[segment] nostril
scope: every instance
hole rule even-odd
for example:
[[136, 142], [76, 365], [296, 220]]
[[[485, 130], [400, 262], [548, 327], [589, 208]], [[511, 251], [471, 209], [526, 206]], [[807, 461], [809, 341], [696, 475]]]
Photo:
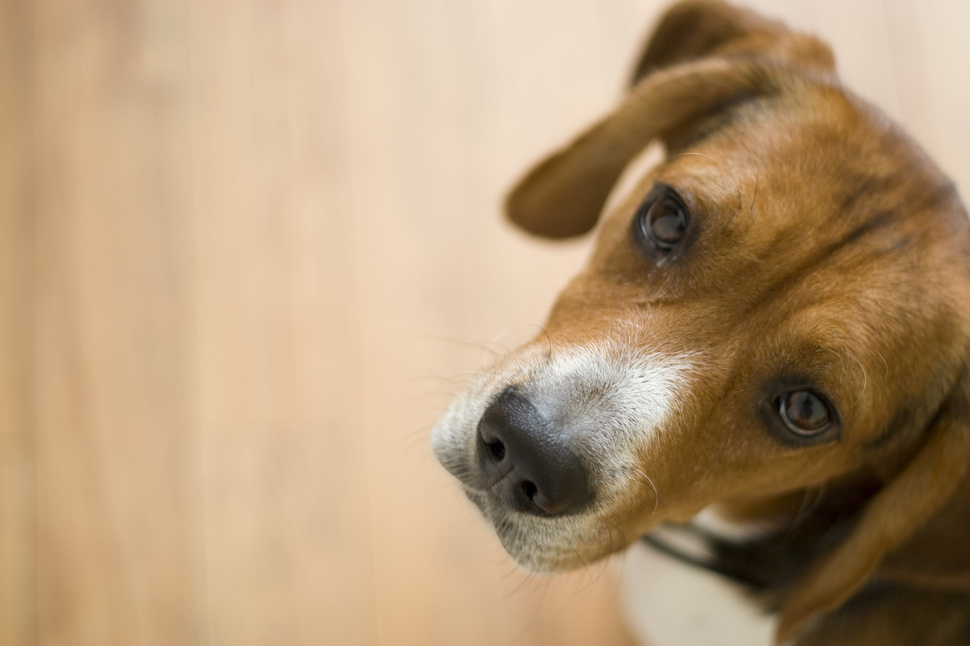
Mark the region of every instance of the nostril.
[[536, 484], [532, 481], [526, 480], [521, 483], [521, 489], [525, 499], [532, 501], [534, 504], [536, 501], [536, 497], [538, 494], [538, 488]]
[[490, 441], [486, 439], [485, 445], [490, 456], [495, 462], [500, 462], [505, 458], [506, 452], [505, 444], [501, 440], [495, 439]]

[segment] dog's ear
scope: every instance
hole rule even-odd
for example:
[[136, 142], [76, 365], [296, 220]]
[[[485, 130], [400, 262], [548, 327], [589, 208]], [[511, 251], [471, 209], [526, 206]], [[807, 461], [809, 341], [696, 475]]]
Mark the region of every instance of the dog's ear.
[[626, 164], [653, 139], [665, 132], [697, 119], [717, 106], [729, 102], [739, 94], [760, 95], [772, 91], [772, 76], [760, 65], [752, 61], [712, 58], [671, 68], [652, 75], [639, 84], [614, 112], [588, 130], [565, 149], [552, 155], [530, 171], [508, 196], [505, 209], [511, 220], [528, 232], [550, 238], [567, 238], [583, 234], [594, 226], [609, 193]]
[[655, 138], [663, 138], [669, 146], [668, 134], [683, 131], [691, 125], [743, 100], [777, 92], [779, 75], [801, 74], [806, 70], [829, 73], [834, 70], [830, 49], [814, 38], [789, 31], [783, 26], [721, 2], [693, 2], [677, 4], [662, 18], [638, 66], [635, 86], [616, 110], [577, 138], [573, 143], [540, 163], [512, 190], [505, 203], [509, 219], [530, 233], [551, 238], [566, 238], [584, 234], [593, 227], [612, 188], [626, 164]]
[[920, 449], [896, 478], [869, 502], [855, 528], [837, 549], [810, 570], [789, 596], [782, 607], [776, 637], [776, 643], [784, 643], [800, 631], [816, 614], [836, 608], [861, 587], [888, 553], [902, 545], [923, 525], [949, 505], [970, 467], [970, 368], [964, 368], [963, 375], [937, 414]]
[[660, 69], [714, 55], [729, 56], [747, 55], [763, 59], [772, 59], [783, 65], [824, 74], [834, 74], [835, 64], [831, 49], [816, 38], [793, 32], [780, 22], [767, 19], [750, 10], [739, 8], [717, 0], [684, 0], [671, 7], [661, 18], [640, 57], [631, 80], [632, 87], [645, 77]]

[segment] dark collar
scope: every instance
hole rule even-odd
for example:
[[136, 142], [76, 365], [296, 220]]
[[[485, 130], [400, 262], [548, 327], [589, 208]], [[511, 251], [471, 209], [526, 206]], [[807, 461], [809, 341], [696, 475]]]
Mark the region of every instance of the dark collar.
[[752, 592], [765, 595], [766, 600], [782, 595], [800, 578], [813, 561], [832, 550], [846, 537], [856, 521], [860, 504], [848, 504], [844, 496], [830, 496], [793, 520], [763, 534], [745, 539], [728, 538], [691, 522], [685, 525], [663, 524], [641, 539], [654, 549], [690, 566], [710, 572], [745, 587]]
[[757, 572], [752, 563], [732, 559], [730, 555], [738, 553], [741, 542], [731, 541], [693, 524], [684, 525], [664, 525], [653, 532], [641, 538], [642, 542], [661, 553], [687, 565], [713, 573], [735, 583], [755, 590], [764, 589], [769, 584]]

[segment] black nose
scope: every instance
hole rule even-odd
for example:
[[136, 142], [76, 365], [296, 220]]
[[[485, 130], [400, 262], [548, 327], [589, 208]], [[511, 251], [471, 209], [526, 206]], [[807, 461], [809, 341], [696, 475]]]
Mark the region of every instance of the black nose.
[[478, 425], [477, 450], [478, 462], [492, 493], [513, 509], [541, 516], [560, 515], [580, 511], [592, 496], [588, 474], [579, 458], [567, 447], [561, 434], [535, 409], [529, 401], [509, 388], [487, 408]]

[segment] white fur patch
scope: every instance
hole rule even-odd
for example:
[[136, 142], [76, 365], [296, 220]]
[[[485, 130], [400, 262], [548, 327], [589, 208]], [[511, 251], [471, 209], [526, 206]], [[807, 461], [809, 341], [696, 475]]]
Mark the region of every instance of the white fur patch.
[[533, 373], [528, 381], [521, 386], [522, 392], [545, 417], [566, 430], [584, 428], [587, 432], [578, 438], [581, 447], [599, 456], [630, 450], [632, 444], [640, 445], [651, 436], [662, 431], [671, 415], [682, 401], [680, 394], [688, 390], [686, 377], [690, 364], [687, 356], [672, 357], [655, 354], [640, 354], [618, 344], [604, 343], [602, 347], [584, 347], [556, 353], [549, 362]]
[[718, 514], [713, 507], [709, 506], [702, 510], [691, 521], [692, 525], [704, 530], [710, 534], [724, 539], [737, 542], [755, 539], [763, 536], [776, 527], [771, 523], [761, 522], [745, 522], [727, 521]]
[[774, 618], [761, 612], [756, 605], [745, 599], [741, 588], [717, 575], [670, 558], [642, 544], [630, 547], [625, 557], [621, 581], [623, 604], [628, 624], [641, 644], [653, 646], [768, 646], [773, 643], [775, 624]]

